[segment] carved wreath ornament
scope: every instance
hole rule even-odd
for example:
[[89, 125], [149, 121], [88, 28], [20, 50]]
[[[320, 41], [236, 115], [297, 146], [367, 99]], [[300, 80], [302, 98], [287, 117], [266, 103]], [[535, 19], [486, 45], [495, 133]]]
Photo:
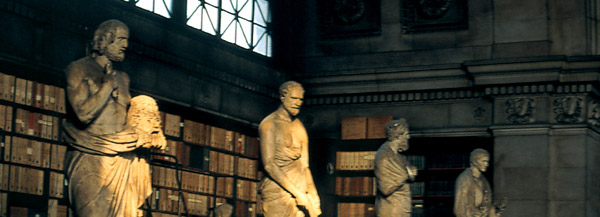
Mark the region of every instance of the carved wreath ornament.
[[443, 16], [448, 10], [449, 7], [451, 3], [451, 0], [418, 0], [418, 8], [420, 12], [428, 18], [439, 18]]
[[505, 102], [506, 109], [505, 110], [506, 113], [509, 114], [507, 120], [512, 123], [517, 123], [521, 124], [534, 122], [533, 114], [535, 106], [535, 100], [532, 98], [525, 97], [527, 98], [520, 98], [510, 99]]
[[364, 17], [366, 8], [366, 4], [364, 0], [335, 0], [334, 10], [335, 14], [335, 17], [344, 23], [351, 24], [357, 22]]
[[557, 122], [570, 123], [582, 122], [584, 118], [582, 115], [583, 113], [583, 98], [568, 96], [570, 97], [565, 97], [554, 100], [554, 112], [557, 116], [555, 118]]
[[599, 127], [600, 127], [600, 103], [597, 101], [590, 101], [588, 109], [588, 123], [594, 126]]

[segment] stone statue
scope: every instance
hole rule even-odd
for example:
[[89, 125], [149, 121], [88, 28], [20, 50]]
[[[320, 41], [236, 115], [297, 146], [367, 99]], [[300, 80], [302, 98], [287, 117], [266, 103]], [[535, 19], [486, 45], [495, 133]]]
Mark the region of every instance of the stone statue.
[[492, 190], [489, 183], [482, 173], [486, 171], [489, 164], [489, 154], [486, 150], [477, 148], [470, 153], [470, 167], [461, 173], [457, 179], [455, 185], [455, 197], [454, 212], [457, 217], [499, 217], [506, 206], [506, 199], [495, 204], [492, 203]]
[[63, 124], [65, 140], [70, 144], [66, 159], [66, 176], [69, 182], [68, 189], [71, 204], [79, 217], [129, 217], [142, 216], [141, 206], [152, 191], [149, 165], [147, 159], [149, 153], [147, 148], [165, 148], [166, 141], [160, 127], [160, 118], [156, 103], [151, 97], [139, 96], [132, 99], [129, 92], [129, 77], [123, 72], [112, 69], [112, 61], [122, 61], [128, 44], [129, 29], [125, 24], [117, 20], [109, 20], [100, 24], [94, 35], [91, 54], [72, 63], [65, 69], [67, 81], [66, 95], [71, 109], [67, 122]]
[[260, 189], [263, 203], [264, 217], [300, 217], [305, 216], [307, 211], [309, 217], [315, 217], [321, 215], [320, 201], [309, 166], [308, 145], [308, 136], [303, 124], [296, 117], [300, 110], [303, 100], [304, 90], [299, 83], [292, 81], [287, 81], [280, 86], [279, 90], [282, 103], [278, 109], [263, 119], [259, 126], [261, 157], [266, 173], [262, 181]]
[[408, 139], [410, 139], [408, 122], [404, 119], [398, 120], [393, 120], [386, 124], [385, 131], [388, 139], [378, 150], [375, 156], [374, 163], [374, 171], [376, 178], [377, 188], [377, 192], [375, 204], [376, 213], [378, 217], [410, 217], [412, 209], [410, 186], [409, 182], [414, 181], [417, 174], [417, 168], [409, 164], [407, 158], [400, 153], [409, 149]]

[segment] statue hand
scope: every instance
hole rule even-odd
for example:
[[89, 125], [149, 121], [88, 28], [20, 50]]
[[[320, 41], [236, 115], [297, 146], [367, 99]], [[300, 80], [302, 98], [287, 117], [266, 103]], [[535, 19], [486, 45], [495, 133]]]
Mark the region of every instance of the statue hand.
[[117, 88], [118, 86], [118, 84], [114, 75], [115, 74], [105, 74], [103, 78], [103, 83], [110, 86], [113, 90]]

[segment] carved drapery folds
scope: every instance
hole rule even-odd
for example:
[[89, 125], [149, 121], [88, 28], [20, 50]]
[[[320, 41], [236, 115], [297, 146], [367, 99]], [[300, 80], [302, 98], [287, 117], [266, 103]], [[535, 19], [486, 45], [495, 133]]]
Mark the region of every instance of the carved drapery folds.
[[583, 122], [584, 119], [583, 114], [584, 101], [582, 97], [566, 96], [567, 97], [558, 98], [553, 101], [553, 106], [554, 106], [553, 110], [555, 115], [555, 120], [560, 123], [574, 123]]
[[535, 99], [527, 97], [518, 98], [508, 99], [505, 103], [505, 112], [509, 115], [507, 119], [510, 123], [520, 124], [531, 123], [535, 121], [533, 114], [535, 106]]

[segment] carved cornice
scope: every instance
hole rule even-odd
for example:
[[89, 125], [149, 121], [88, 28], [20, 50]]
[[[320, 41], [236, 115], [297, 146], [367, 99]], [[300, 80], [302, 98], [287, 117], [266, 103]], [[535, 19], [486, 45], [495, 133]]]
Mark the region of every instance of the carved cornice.
[[587, 83], [588, 84], [564, 84], [560, 85], [548, 84], [532, 84], [516, 85], [494, 86], [486, 87], [484, 93], [487, 95], [510, 95], [533, 94], [541, 94], [545, 93], [552, 94], [558, 94], [581, 93], [596, 93], [597, 91], [595, 87], [591, 84]]
[[[474, 99], [483, 97], [483, 92], [479, 91], [463, 90], [455, 90], [451, 91], [439, 91], [419, 92], [397, 93], [384, 93], [362, 94], [338, 96], [310, 96], [306, 97], [305, 105], [332, 105], [355, 104], [371, 104], [395, 102], [409, 102], [424, 101], [447, 100]], [[479, 114], [474, 114], [474, 116], [481, 115]]]

